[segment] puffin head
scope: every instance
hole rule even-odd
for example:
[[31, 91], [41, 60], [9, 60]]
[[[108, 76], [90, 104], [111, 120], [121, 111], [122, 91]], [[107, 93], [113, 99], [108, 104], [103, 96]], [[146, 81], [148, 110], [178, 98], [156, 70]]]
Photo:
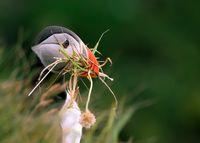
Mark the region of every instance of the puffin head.
[[[48, 26], [41, 31], [36, 38], [34, 45], [32, 48], [32, 49], [36, 54], [38, 56], [42, 63], [45, 67], [56, 61], [56, 58], [63, 58], [63, 54], [60, 51], [60, 45], [61, 43], [64, 48], [64, 49], [69, 56], [72, 56], [73, 53], [81, 54], [81, 56], [88, 57], [87, 52], [87, 47], [82, 41], [75, 33], [68, 29], [64, 27], [58, 26]], [[64, 63], [60, 63], [52, 70], [55, 71], [62, 69], [65, 65]]]

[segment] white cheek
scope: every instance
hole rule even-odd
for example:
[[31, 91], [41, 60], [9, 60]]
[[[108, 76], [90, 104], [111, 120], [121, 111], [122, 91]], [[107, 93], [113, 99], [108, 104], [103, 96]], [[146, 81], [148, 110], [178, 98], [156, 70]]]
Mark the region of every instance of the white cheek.
[[[87, 57], [87, 52], [85, 44], [81, 41], [80, 43], [74, 39], [71, 35], [65, 33], [61, 33], [59, 34], [55, 34], [51, 36], [42, 42], [41, 45], [49, 45], [54, 44], [58, 46], [58, 45], [63, 43], [67, 40], [69, 41], [69, 45], [65, 50], [68, 55], [68, 56], [72, 56], [74, 52], [79, 56], [82, 56]], [[51, 53], [50, 55], [52, 55]], [[48, 49], [49, 51], [49, 48]]]
[[[51, 64], [55, 62], [56, 60], [56, 58], [66, 58], [64, 59], [68, 58], [66, 57], [60, 52], [61, 46], [57, 44], [51, 44], [44, 43], [37, 45], [31, 48], [36, 54], [39, 58], [44, 66], [46, 67]], [[78, 56], [87, 58], [88, 55], [86, 47], [83, 43], [79, 44], [78, 42], [74, 41], [69, 41], [70, 43], [70, 45], [66, 48], [65, 49], [66, 54], [71, 58], [74, 53]], [[61, 63], [56, 66], [53, 71], [58, 71], [63, 68], [66, 64], [66, 61], [65, 63]]]
[[55, 61], [56, 61], [55, 57], [58, 58], [63, 58], [63, 55], [61, 54], [59, 50], [60, 48], [60, 46], [55, 44], [39, 44], [41, 45], [37, 45], [33, 47], [32, 48], [32, 49], [37, 55], [39, 57], [41, 61], [44, 65], [45, 66], [47, 66]]

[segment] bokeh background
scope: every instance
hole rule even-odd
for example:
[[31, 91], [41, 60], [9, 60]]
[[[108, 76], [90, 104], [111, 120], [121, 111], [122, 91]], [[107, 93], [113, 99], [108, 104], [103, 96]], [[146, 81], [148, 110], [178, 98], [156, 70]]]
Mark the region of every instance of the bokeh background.
[[[0, 40], [1, 52], [3, 51], [8, 54], [1, 57], [0, 64], [0, 84], [13, 79], [14, 76], [17, 80], [25, 80], [37, 67], [39, 61], [31, 50], [31, 46], [35, 37], [39, 32], [43, 28], [50, 25], [59, 25], [64, 26], [72, 30], [80, 36], [83, 41], [91, 47], [93, 47], [102, 33], [109, 28], [110, 30], [102, 39], [99, 49], [103, 55], [102, 60], [107, 57], [111, 57], [113, 61], [112, 67], [106, 66], [106, 71], [115, 79], [113, 83], [109, 82], [108, 83], [116, 94], [119, 100], [124, 98], [128, 101], [124, 107], [151, 99], [152, 104], [147, 107], [138, 110], [125, 126], [121, 132], [119, 138], [125, 141], [132, 137], [134, 141], [140, 143], [147, 142], [174, 143], [178, 142], [187, 143], [191, 143], [200, 142], [200, 42], [199, 38], [200, 30], [200, 15], [199, 2], [195, 0], [186, 1], [176, 0], [126, 0], [70, 0], [45, 0], [41, 1], [37, 0], [32, 1], [22, 0], [0, 0]], [[112, 97], [103, 94], [109, 94], [104, 86], [95, 86], [94, 92], [101, 91], [102, 97], [96, 103], [105, 107], [113, 101]], [[30, 64], [29, 70], [24, 69], [12, 70], [18, 67], [22, 67], [23, 63], [14, 61], [22, 57]], [[22, 45], [22, 50], [16, 50], [16, 44]]]

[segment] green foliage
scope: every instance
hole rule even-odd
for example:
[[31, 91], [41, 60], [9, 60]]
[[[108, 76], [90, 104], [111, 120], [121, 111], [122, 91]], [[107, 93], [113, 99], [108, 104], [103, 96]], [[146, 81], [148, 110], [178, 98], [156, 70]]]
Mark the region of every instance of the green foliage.
[[[60, 128], [58, 114], [49, 114], [48, 110], [52, 109], [48, 107], [46, 109], [39, 112], [35, 112], [38, 106], [41, 101], [40, 98], [41, 94], [54, 94], [50, 97], [56, 96], [57, 91], [52, 92], [51, 89], [49, 91], [43, 90], [30, 97], [27, 96], [32, 87], [31, 83], [31, 79], [35, 76], [36, 72], [32, 71], [28, 77], [18, 79], [19, 74], [15, 74], [15, 76], [9, 77], [10, 72], [17, 70], [17, 71], [21, 71], [24, 67], [30, 66], [28, 62], [19, 67], [13, 66], [3, 70], [8, 71], [7, 78], [0, 81], [0, 92], [1, 98], [0, 111], [1, 115], [0, 122], [0, 142], [5, 143], [14, 143], [18, 142], [23, 143], [48, 143], [61, 142], [62, 133]], [[123, 128], [131, 118], [135, 110], [132, 106], [128, 108], [123, 109], [123, 102], [117, 111], [117, 115], [115, 115], [116, 111], [112, 107], [110, 111], [105, 111], [99, 110], [97, 117], [97, 122], [94, 127], [84, 132], [82, 143], [90, 143], [94, 142], [101, 143], [103, 142], [108, 143], [117, 143], [119, 140], [119, 135]], [[17, 57], [16, 53], [24, 51], [19, 51], [20, 45], [14, 48], [17, 52], [14, 51], [12, 54], [7, 54], [11, 51], [2, 51], [2, 57], [8, 60], [6, 55], [9, 55], [9, 60], [13, 60]], [[28, 57], [22, 57], [14, 62], [18, 64]], [[21, 72], [20, 76], [24, 77], [25, 72]], [[5, 63], [1, 63], [0, 66], [3, 67]], [[59, 102], [58, 109], [62, 106]]]
[[[132, 116], [134, 112], [134, 108], [132, 106], [116, 116], [116, 112], [113, 107], [110, 112], [104, 113], [97, 118], [97, 122], [95, 126], [90, 130], [87, 131], [85, 136], [83, 138], [83, 143], [94, 143], [92, 142], [100, 143], [104, 142], [105, 143], [118, 143], [120, 131], [122, 131], [123, 127], [125, 126]], [[97, 136], [96, 134], [99, 130], [99, 135]], [[97, 127], [101, 126], [102, 128], [100, 129]]]
[[[107, 29], [111, 30], [104, 36], [103, 41], [99, 46], [98, 50], [102, 52], [105, 57], [112, 56], [113, 64], [110, 73], [106, 68], [105, 71], [115, 79], [112, 85], [108, 82], [118, 98], [125, 97], [130, 105], [135, 104], [135, 102], [147, 99], [155, 99], [155, 104], [147, 109], [139, 111], [130, 121], [128, 125], [122, 131], [120, 137], [126, 140], [131, 136], [134, 136], [134, 141], [142, 142], [152, 142], [151, 138], [163, 143], [175, 143], [179, 142], [184, 143], [200, 143], [199, 131], [200, 127], [200, 97], [200, 65], [199, 47], [200, 43], [199, 37], [200, 13], [200, 1], [196, 0], [182, 1], [184, 0], [100, 0], [96, 1], [92, 0], [61, 0], [58, 2], [54, 0], [36, 0], [32, 1], [22, 0], [3, 0], [0, 5], [0, 81], [2, 86], [2, 81], [11, 81], [35, 78], [41, 70], [35, 68], [29, 69], [36, 59], [30, 49], [36, 35], [41, 29], [49, 25], [60, 25], [71, 29], [80, 36], [84, 43], [90, 47], [95, 44], [101, 33]], [[94, 80], [94, 84], [96, 93], [91, 102], [91, 107], [97, 107], [104, 110], [108, 109], [112, 99], [103, 85]], [[23, 49], [26, 51], [24, 55], [20, 48], [15, 48], [14, 44], [21, 39], [18, 33], [20, 28], [24, 29], [23, 41]], [[32, 89], [33, 83], [28, 87], [24, 82], [20, 85], [26, 88], [27, 92]], [[24, 60], [22, 57], [28, 57]], [[3, 104], [2, 94], [1, 99]], [[28, 67], [27, 69], [23, 65]]]

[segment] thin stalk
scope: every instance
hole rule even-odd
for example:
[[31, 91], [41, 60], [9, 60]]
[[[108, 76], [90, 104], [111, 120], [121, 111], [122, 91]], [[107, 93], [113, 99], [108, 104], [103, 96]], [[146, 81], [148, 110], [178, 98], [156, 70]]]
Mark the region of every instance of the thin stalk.
[[57, 59], [56, 61], [50, 64], [41, 71], [40, 75], [38, 80], [40, 80], [40, 79], [45, 71], [49, 68], [55, 65], [56, 63], [56, 65], [62, 62], [62, 60], [61, 59]]
[[30, 96], [40, 84], [47, 76], [53, 69], [57, 64], [56, 64], [47, 72], [48, 73], [44, 75], [44, 76], [38, 83], [31, 91], [31, 92], [27, 95]]
[[76, 98], [75, 95], [77, 83], [77, 71], [78, 70], [74, 69], [73, 82], [73, 87], [72, 91], [73, 89], [72, 93], [73, 91], [72, 97], [75, 99]]
[[100, 77], [99, 78], [102, 82], [109, 90], [112, 94], [115, 101], [115, 106], [117, 109], [118, 103], [118, 101], [114, 93], [104, 80]]
[[97, 49], [101, 40], [105, 33], [106, 33], [110, 30], [109, 29], [107, 30], [101, 34], [101, 35], [98, 41], [92, 51], [94, 55], [96, 51], [98, 53], [100, 54], [102, 54], [98, 52]]
[[90, 81], [90, 87], [87, 100], [86, 105], [86, 111], [88, 111], [89, 101], [90, 103], [91, 94], [93, 86], [93, 82], [91, 76], [90, 75], [90, 71], [89, 69], [88, 76], [88, 77]]

